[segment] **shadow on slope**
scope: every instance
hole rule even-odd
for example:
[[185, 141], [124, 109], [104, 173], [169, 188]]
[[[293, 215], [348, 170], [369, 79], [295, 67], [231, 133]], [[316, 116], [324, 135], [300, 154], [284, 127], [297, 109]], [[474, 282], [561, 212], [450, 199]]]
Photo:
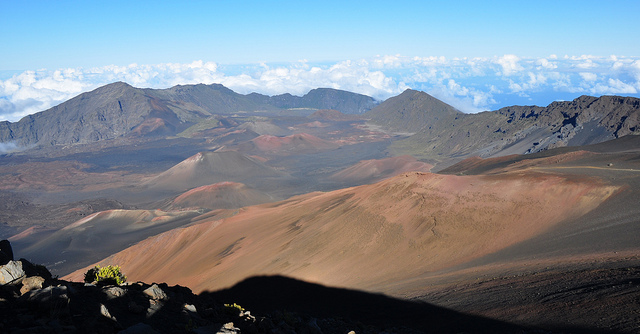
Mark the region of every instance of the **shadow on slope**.
[[[550, 165], [580, 161], [591, 164], [595, 161], [603, 160], [600, 166], [606, 166], [608, 162], [613, 162], [610, 159], [618, 160], [618, 162], [635, 158], [634, 154], [640, 153], [640, 136], [636, 135], [629, 135], [620, 138], [592, 145], [556, 148], [532, 154], [520, 155], [511, 155], [484, 159], [476, 156], [468, 158], [453, 165], [438, 171], [438, 173], [446, 174], [472, 175], [501, 173], [510, 168], [511, 169], [537, 165]], [[612, 154], [617, 154], [619, 157], [612, 157]]]
[[[249, 278], [228, 289], [212, 292], [204, 292], [199, 295], [203, 297], [208, 296], [223, 303], [237, 303], [250, 309], [257, 314], [268, 314], [275, 311], [290, 312], [318, 318], [318, 324], [324, 333], [328, 332], [322, 326], [327, 319], [338, 320], [328, 333], [345, 333], [353, 329], [356, 333], [375, 333], [384, 331], [394, 333], [428, 332], [433, 333], [494, 333], [498, 332], [511, 333], [534, 330], [534, 328], [462, 313], [426, 303], [397, 299], [383, 295], [345, 289], [327, 287], [282, 276], [259, 276]], [[597, 333], [586, 328], [567, 327], [556, 327], [551, 330], [576, 333]], [[353, 326], [348, 328], [339, 328], [342, 326]]]
[[45, 265], [56, 274], [65, 274], [96, 261], [112, 253], [126, 248], [148, 237], [173, 229], [189, 225], [194, 217], [203, 213], [197, 210], [187, 210], [168, 212], [160, 210], [118, 210], [102, 211], [91, 215], [48, 235], [40, 240], [42, 235], [37, 234], [13, 241], [18, 241], [15, 248], [26, 258]]

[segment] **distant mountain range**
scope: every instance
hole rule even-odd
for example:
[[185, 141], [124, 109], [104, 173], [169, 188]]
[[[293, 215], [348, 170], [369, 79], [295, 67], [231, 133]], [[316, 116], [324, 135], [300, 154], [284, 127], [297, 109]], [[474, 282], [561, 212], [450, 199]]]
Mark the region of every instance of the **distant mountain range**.
[[394, 142], [391, 149], [394, 155], [407, 154], [435, 162], [440, 162], [447, 159], [473, 156], [488, 157], [512, 154], [532, 153], [556, 147], [585, 145], [598, 143], [631, 134], [640, 134], [640, 99], [631, 97], [603, 96], [599, 98], [588, 96], [581, 96], [572, 101], [554, 102], [547, 107], [529, 106], [515, 106], [474, 114], [465, 114], [423, 92], [408, 90], [385, 101], [365, 114], [371, 121], [388, 129], [401, 133], [411, 132], [407, 138]]
[[[639, 120], [640, 98], [609, 96], [599, 97], [582, 96], [572, 101], [555, 102], [546, 107], [530, 106], [515, 106], [474, 114], [466, 114], [424, 92], [408, 90], [379, 104], [372, 98], [364, 95], [327, 88], [314, 89], [300, 98], [289, 94], [270, 96], [253, 93], [246, 95], [239, 94], [219, 84], [177, 86], [167, 89], [139, 89], [119, 81], [80, 95], [55, 107], [24, 118], [18, 122], [0, 122], [0, 142], [11, 142], [21, 145], [48, 145], [86, 143], [122, 137], [183, 136], [230, 121], [226, 118], [233, 115], [260, 116], [297, 115], [306, 116], [317, 110], [332, 109], [347, 114], [363, 114], [369, 121], [406, 138], [395, 141], [389, 149], [394, 156], [406, 154], [435, 163], [472, 156], [489, 157], [510, 154], [532, 153], [556, 147], [593, 144], [631, 134], [640, 134]], [[253, 123], [267, 126], [271, 123]]]
[[122, 82], [116, 82], [82, 94], [53, 108], [25, 117], [16, 123], [0, 122], [0, 142], [14, 142], [20, 145], [45, 145], [87, 143], [124, 136], [174, 135], [201, 121], [216, 115], [224, 115], [241, 112], [263, 112], [267, 114], [289, 109], [338, 109], [344, 113], [359, 114], [373, 108], [377, 102], [372, 98], [364, 95], [332, 89], [324, 88], [315, 89], [301, 97], [285, 94], [271, 97], [255, 93], [245, 95], [239, 94], [219, 84], [206, 85], [202, 84], [178, 86], [167, 89], [144, 89], [136, 88]]

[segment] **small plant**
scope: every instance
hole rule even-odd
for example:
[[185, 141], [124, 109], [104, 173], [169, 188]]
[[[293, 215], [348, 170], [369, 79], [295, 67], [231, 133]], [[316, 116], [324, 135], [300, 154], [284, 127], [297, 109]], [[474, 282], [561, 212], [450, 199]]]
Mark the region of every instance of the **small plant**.
[[104, 267], [96, 266], [93, 268], [89, 269], [85, 275], [84, 281], [88, 283], [93, 283], [95, 282], [99, 284], [110, 285], [121, 285], [126, 282], [126, 278], [121, 271], [119, 266], [108, 265]]
[[224, 305], [226, 312], [232, 315], [237, 316], [241, 314], [241, 313], [245, 311], [245, 309], [239, 305], [235, 303], [231, 304], [224, 304]]

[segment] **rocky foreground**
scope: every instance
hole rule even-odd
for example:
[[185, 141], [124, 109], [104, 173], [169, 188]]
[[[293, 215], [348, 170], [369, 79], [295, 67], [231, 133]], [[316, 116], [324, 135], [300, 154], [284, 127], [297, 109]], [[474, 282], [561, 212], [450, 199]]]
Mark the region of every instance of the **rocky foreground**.
[[[547, 329], [528, 327], [461, 313], [433, 305], [391, 298], [386, 296], [344, 289], [332, 288], [278, 276], [249, 278], [226, 290], [196, 294], [186, 287], [163, 284], [137, 282], [120, 284], [106, 284], [102, 282], [84, 283], [65, 281], [52, 276], [45, 266], [35, 265], [24, 259], [14, 260], [9, 243], [4, 239], [0, 244], [0, 333], [114, 333], [137, 334], [164, 333], [211, 333], [215, 334], [254, 333], [294, 334], [417, 333], [552, 333]], [[593, 333], [598, 331], [575, 328], [554, 328], [553, 332], [578, 332]], [[241, 305], [250, 305], [256, 313], [245, 310]]]
[[[117, 285], [70, 282], [53, 277], [44, 266], [35, 265], [24, 259], [14, 260], [9, 243], [4, 239], [0, 248], [0, 333], [9, 333], [156, 333], [349, 333], [348, 327], [354, 325], [342, 320], [304, 317], [291, 312], [275, 312], [269, 316], [257, 317], [237, 304], [222, 304], [209, 295], [195, 295], [186, 287], [137, 282]], [[365, 332], [376, 330], [363, 328], [359, 325]]]

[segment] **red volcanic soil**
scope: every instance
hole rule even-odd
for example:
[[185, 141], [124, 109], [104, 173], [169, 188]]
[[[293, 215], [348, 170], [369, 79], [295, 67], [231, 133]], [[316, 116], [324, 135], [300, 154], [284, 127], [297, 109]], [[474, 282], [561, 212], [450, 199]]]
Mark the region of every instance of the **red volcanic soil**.
[[251, 141], [258, 150], [276, 154], [294, 154], [309, 153], [322, 150], [328, 150], [336, 148], [340, 146], [332, 142], [327, 141], [306, 133], [301, 133], [284, 137], [280, 137], [268, 135], [263, 135], [256, 138]]
[[265, 165], [259, 160], [234, 151], [223, 151], [219, 152], [205, 152], [199, 153], [183, 161], [166, 171], [156, 176], [144, 181], [143, 185], [151, 189], [183, 191], [192, 188], [219, 182], [230, 181], [240, 182], [244, 180], [259, 178], [263, 179], [283, 177], [285, 174]]
[[[487, 176], [456, 176], [414, 172], [397, 176], [378, 183], [324, 193], [312, 193], [280, 202], [241, 209], [236, 215], [223, 219], [215, 218], [187, 228], [175, 229], [143, 241], [104, 260], [101, 264], [120, 264], [131, 280], [153, 281], [184, 285], [198, 291], [228, 287], [250, 276], [266, 274], [278, 274], [327, 285], [363, 289], [372, 291], [401, 293], [402, 288], [398, 283], [459, 265], [506, 248], [541, 234], [571, 217], [579, 217], [592, 210], [616, 192], [618, 187], [608, 185], [591, 178], [572, 179], [550, 174], [524, 173], [517, 175]], [[67, 277], [78, 280], [86, 270], [82, 269]]]
[[35, 235], [39, 235], [39, 237], [44, 238], [43, 236], [52, 233], [58, 229], [41, 226], [32, 226], [19, 233], [8, 238], [9, 241], [14, 242], [19, 241], [23, 239], [31, 237]]
[[328, 124], [320, 122], [321, 121], [314, 121], [312, 122], [306, 123], [298, 125], [298, 126], [302, 127], [315, 128], [324, 128], [329, 126]]
[[148, 118], [130, 132], [129, 135], [139, 137], [153, 135], [164, 135], [172, 133], [172, 126], [168, 126], [164, 119], [158, 118]]
[[433, 165], [419, 161], [413, 157], [408, 155], [393, 157], [383, 159], [365, 160], [332, 175], [331, 179], [351, 184], [376, 181], [403, 173], [412, 171], [423, 172], [429, 172]]
[[249, 188], [244, 184], [232, 182], [222, 182], [214, 184], [198, 187], [188, 191], [175, 198], [168, 207], [168, 209], [175, 209], [195, 207], [199, 208], [216, 209], [231, 209], [274, 201], [273, 197], [265, 193]]

